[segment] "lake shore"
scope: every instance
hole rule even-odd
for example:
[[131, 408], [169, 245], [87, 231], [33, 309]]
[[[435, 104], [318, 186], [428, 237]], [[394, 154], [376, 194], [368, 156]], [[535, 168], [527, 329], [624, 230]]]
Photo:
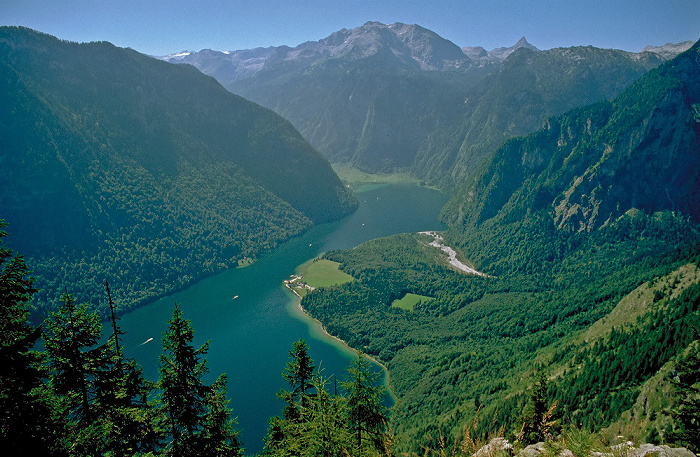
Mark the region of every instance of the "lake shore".
[[[302, 298], [300, 294], [292, 287], [290, 282], [284, 281], [284, 286], [295, 295], [294, 304], [294, 308], [298, 315], [302, 316], [308, 323], [312, 325], [325, 337], [333, 341], [333, 344], [345, 351], [356, 354], [360, 351], [352, 347], [345, 341], [340, 338], [329, 333], [321, 321], [310, 315], [303, 307], [301, 303]], [[382, 368], [384, 372], [384, 380], [383, 385], [394, 403], [397, 401], [397, 397], [392, 388], [390, 382], [390, 373], [387, 367], [375, 358], [363, 352], [362, 355], [373, 363]]]

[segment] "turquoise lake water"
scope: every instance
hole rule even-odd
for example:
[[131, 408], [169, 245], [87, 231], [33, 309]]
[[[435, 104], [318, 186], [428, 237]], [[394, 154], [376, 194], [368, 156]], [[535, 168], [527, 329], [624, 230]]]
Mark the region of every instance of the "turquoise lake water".
[[120, 322], [124, 335], [125, 356], [134, 358], [141, 364], [148, 379], [157, 380], [158, 355], [162, 353], [161, 338], [176, 302], [180, 305], [186, 318], [192, 321], [197, 346], [208, 340], [211, 346], [207, 355], [210, 382], [223, 372], [228, 375], [228, 393], [247, 456], [261, 452], [269, 418], [281, 414], [282, 404], [275, 392], [287, 387], [281, 375], [294, 341], [304, 338], [310, 348], [310, 355], [323, 369], [324, 376], [345, 380], [345, 371], [355, 353], [322, 333], [318, 324], [299, 311], [297, 297], [282, 285], [298, 265], [329, 250], [352, 248], [368, 240], [398, 233], [443, 229], [438, 219], [440, 210], [447, 200], [447, 196], [437, 191], [411, 184], [395, 184], [378, 186], [367, 186], [357, 191], [360, 206], [355, 213], [340, 221], [315, 227], [304, 235], [287, 241], [252, 265], [244, 268], [228, 270], [199, 282], [184, 290], [122, 316]]

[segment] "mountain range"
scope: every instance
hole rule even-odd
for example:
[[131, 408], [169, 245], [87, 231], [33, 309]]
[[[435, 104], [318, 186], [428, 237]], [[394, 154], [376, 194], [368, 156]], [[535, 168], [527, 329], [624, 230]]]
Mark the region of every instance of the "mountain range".
[[[389, 370], [397, 401], [392, 410], [392, 427], [397, 436], [415, 437], [402, 451], [417, 453], [423, 447], [437, 449], [445, 443], [496, 435], [517, 438], [533, 380], [544, 375], [552, 423], [575, 429], [601, 430], [610, 442], [621, 436], [636, 442], [670, 442], [679, 425], [672, 417], [679, 400], [671, 385], [675, 367], [687, 358], [697, 357], [697, 330], [700, 320], [700, 41], [674, 59], [651, 70], [611, 100], [583, 106], [552, 117], [531, 134], [506, 140], [470, 172], [441, 214], [448, 229], [441, 234], [461, 259], [483, 275], [464, 274], [442, 257], [429, 233], [401, 234], [368, 242], [353, 249], [324, 254], [355, 280], [306, 295], [301, 304], [331, 332], [380, 360]], [[419, 300], [411, 309], [399, 308], [396, 302], [410, 296]], [[690, 401], [691, 394], [679, 394]]]
[[333, 163], [348, 163], [367, 172], [408, 171], [416, 177], [445, 189], [454, 189], [482, 159], [507, 138], [532, 132], [541, 126], [545, 119], [581, 105], [611, 99], [635, 80], [692, 43], [650, 49], [640, 53], [585, 47], [562, 48], [540, 51], [522, 38], [514, 46], [486, 51], [479, 48], [461, 48], [431, 31], [416, 25], [368, 23], [360, 27], [337, 32], [324, 39], [299, 45], [231, 52], [185, 52], [162, 58], [172, 62], [189, 63], [217, 79], [229, 90], [270, 108], [290, 120], [303, 135]]
[[[465, 436], [465, 425], [482, 439], [497, 431], [515, 437], [534, 377], [551, 383], [546, 392], [559, 419], [578, 426], [665, 440], [677, 427], [668, 411], [674, 367], [695, 351], [700, 312], [700, 42], [649, 48], [640, 53], [585, 47], [539, 50], [523, 39], [508, 49], [461, 48], [420, 26], [372, 23], [298, 46], [227, 52], [178, 53], [166, 60], [196, 65], [175, 65], [105, 43], [75, 44], [20, 27], [0, 27], [0, 170], [0, 218], [10, 222], [10, 245], [23, 253], [40, 282], [35, 302], [50, 307], [68, 283], [79, 299], [105, 311], [103, 281], [107, 279], [122, 311], [226, 268], [244, 265], [316, 223], [337, 220], [355, 209], [357, 200], [332, 170], [329, 160], [374, 172], [406, 171], [451, 193], [441, 217], [446, 226], [441, 242], [483, 274], [471, 275], [454, 269], [430, 233], [409, 233], [373, 240], [354, 249], [323, 254], [354, 280], [305, 294], [301, 305], [330, 332], [381, 361], [389, 370], [396, 401], [389, 426], [408, 441], [401, 450], [417, 453]], [[410, 295], [414, 306], [394, 304]]]
[[250, 260], [313, 224], [337, 219], [355, 209], [356, 200], [335, 174], [328, 163], [287, 121], [270, 111], [225, 90], [218, 82], [189, 66], [175, 66], [108, 43], [73, 44], [25, 28], [7, 27], [0, 28], [0, 61], [2, 112], [0, 119], [0, 217], [10, 222], [13, 246], [26, 255], [40, 279], [39, 303], [50, 303], [64, 283], [72, 284], [80, 298], [103, 303], [103, 281], [107, 278], [126, 308], [186, 285], [194, 279]]

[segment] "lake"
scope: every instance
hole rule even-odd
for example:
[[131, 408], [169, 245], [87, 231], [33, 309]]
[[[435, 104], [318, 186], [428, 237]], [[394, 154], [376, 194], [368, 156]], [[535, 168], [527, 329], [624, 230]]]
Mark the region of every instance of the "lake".
[[209, 371], [207, 382], [212, 382], [221, 372], [228, 375], [228, 393], [247, 456], [261, 452], [269, 418], [281, 414], [283, 403], [275, 396], [279, 390], [288, 387], [281, 375], [294, 341], [303, 338], [310, 347], [310, 355], [323, 370], [323, 376], [344, 380], [350, 361], [356, 354], [322, 332], [318, 324], [299, 311], [297, 297], [283, 286], [283, 281], [290, 276], [298, 265], [327, 251], [352, 248], [368, 240], [398, 233], [444, 229], [437, 218], [448, 197], [437, 191], [412, 184], [367, 185], [356, 190], [360, 204], [356, 212], [340, 221], [315, 227], [303, 235], [287, 241], [249, 267], [228, 270], [199, 282], [186, 289], [122, 316], [119, 323], [125, 334], [122, 338], [126, 356], [135, 358], [141, 365], [147, 378], [157, 380], [158, 357], [162, 352], [161, 340], [176, 301], [193, 325], [197, 347], [207, 340], [211, 342], [207, 356]]

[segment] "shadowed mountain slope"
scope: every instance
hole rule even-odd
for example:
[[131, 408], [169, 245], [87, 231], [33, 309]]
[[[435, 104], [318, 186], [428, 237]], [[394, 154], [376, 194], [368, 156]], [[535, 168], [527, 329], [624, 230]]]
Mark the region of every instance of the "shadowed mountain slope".
[[[65, 287], [99, 291], [105, 278], [113, 284], [113, 291], [130, 305], [177, 288], [201, 276], [258, 256], [279, 242], [308, 228], [313, 223], [337, 219], [353, 210], [356, 201], [333, 172], [328, 162], [286, 121], [270, 111], [226, 91], [219, 83], [189, 66], [175, 66], [108, 43], [74, 44], [23, 28], [5, 27], [0, 29], [0, 76], [3, 109], [0, 120], [1, 157], [0, 216], [10, 222], [11, 241], [32, 259], [32, 267], [41, 276], [47, 295]], [[86, 293], [94, 301], [102, 295]]]
[[316, 42], [308, 42], [295, 47], [282, 47], [229, 52], [201, 51], [164, 57], [173, 62], [191, 63], [207, 74], [214, 76], [231, 91], [271, 108], [291, 121], [308, 140], [333, 162], [350, 164], [368, 172], [410, 171], [414, 176], [451, 190], [476, 168], [482, 159], [507, 138], [536, 131], [547, 117], [560, 114], [576, 107], [612, 98], [645, 73], [680, 51], [682, 47], [638, 53], [588, 47], [562, 48], [540, 51], [523, 38], [513, 46], [482, 53], [474, 48], [462, 49], [431, 31], [417, 25], [369, 23], [351, 30], [344, 29]]

